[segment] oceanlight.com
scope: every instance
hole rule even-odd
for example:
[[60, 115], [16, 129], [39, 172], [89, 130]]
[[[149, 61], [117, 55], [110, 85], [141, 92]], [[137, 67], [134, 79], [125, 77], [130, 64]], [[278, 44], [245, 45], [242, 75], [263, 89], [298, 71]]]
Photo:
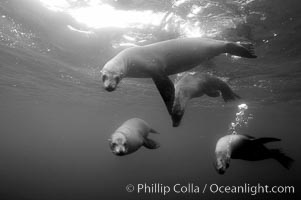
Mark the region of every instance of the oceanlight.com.
[[166, 195], [170, 193], [183, 194], [203, 194], [207, 193], [218, 194], [249, 194], [253, 196], [259, 194], [295, 194], [295, 186], [275, 186], [263, 185], [259, 183], [256, 185], [251, 185], [247, 183], [240, 185], [234, 185], [230, 186], [214, 184], [210, 184], [198, 185], [193, 183], [181, 184], [178, 183], [173, 185], [165, 185], [160, 183], [156, 183], [150, 184], [145, 183], [141, 184], [135, 184], [137, 185], [129, 184], [126, 187], [126, 192], [134, 192], [138, 194], [161, 194]]

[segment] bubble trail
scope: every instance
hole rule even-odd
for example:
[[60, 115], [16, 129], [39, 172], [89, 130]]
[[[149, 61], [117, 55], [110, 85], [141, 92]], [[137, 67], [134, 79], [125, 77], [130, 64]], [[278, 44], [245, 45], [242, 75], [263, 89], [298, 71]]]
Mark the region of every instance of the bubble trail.
[[247, 127], [249, 119], [252, 119], [252, 116], [246, 115], [246, 111], [248, 108], [247, 104], [242, 104], [238, 105], [238, 112], [236, 113], [236, 117], [234, 122], [231, 122], [230, 126], [229, 127], [229, 131], [228, 129], [229, 134], [237, 134], [240, 128]]
[[[246, 111], [248, 108], [247, 104], [243, 103], [243, 104], [238, 105], [238, 112], [236, 113], [236, 117], [234, 122], [231, 122], [231, 123], [228, 130], [228, 134], [233, 135], [234, 135], [238, 134], [239, 130], [243, 128], [248, 126], [248, 124], [249, 120], [253, 118], [251, 114], [249, 115], [246, 114]], [[231, 136], [228, 143], [227, 152], [227, 157], [230, 158], [230, 146], [232, 142], [232, 138]]]

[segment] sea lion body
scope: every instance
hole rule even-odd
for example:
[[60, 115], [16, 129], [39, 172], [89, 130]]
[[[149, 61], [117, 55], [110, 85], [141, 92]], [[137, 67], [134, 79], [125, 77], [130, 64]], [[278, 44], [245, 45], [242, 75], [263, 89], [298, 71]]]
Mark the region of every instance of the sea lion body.
[[219, 97], [221, 94], [225, 102], [231, 101], [241, 98], [236, 94], [235, 94], [228, 84], [224, 81], [215, 76], [205, 73], [187, 73], [181, 77], [175, 84], [175, 96], [172, 111], [172, 118], [174, 127], [179, 126], [181, 120], [184, 114], [185, 108], [188, 101], [193, 98], [200, 97], [206, 94], [207, 96], [214, 97]]
[[164, 72], [165, 75], [171, 75], [182, 72], [186, 71], [211, 58], [224, 52], [226, 48], [227, 42], [215, 40], [208, 39], [192, 38], [186, 38], [184, 39], [170, 40], [156, 43], [144, 46], [133, 47], [126, 49], [120, 54], [120, 58], [122, 59], [126, 58], [126, 65], [127, 67], [125, 75], [128, 77], [137, 78], [152, 78], [152, 71], [159, 72]]
[[258, 161], [272, 158], [278, 161], [281, 165], [287, 169], [289, 169], [293, 161], [294, 160], [287, 156], [278, 149], [269, 149], [263, 144], [270, 142], [280, 141], [280, 139], [274, 138], [255, 138], [251, 136], [245, 135], [235, 134], [233, 135], [227, 135], [219, 139], [216, 145], [215, 153], [216, 155], [216, 169], [220, 174], [224, 174], [226, 170], [230, 164], [230, 159], [240, 159], [250, 161]]
[[152, 133], [157, 133], [154, 129], [150, 128], [150, 127], [144, 120], [137, 118], [132, 118], [123, 123], [111, 136], [110, 140], [110, 146], [114, 154], [119, 155], [124, 155], [132, 153], [136, 151], [142, 146], [144, 146], [150, 149], [154, 149], [159, 148], [159, 144], [156, 142], [148, 138], [148, 134], [151, 132]]
[[[208, 60], [222, 53], [227, 53], [240, 54], [244, 57], [255, 58], [255, 57], [251, 44], [246, 44], [250, 46], [247, 48], [236, 43], [211, 39], [199, 38], [181, 38], [177, 39], [169, 40], [143, 46], [138, 46], [125, 49], [113, 58], [103, 67], [102, 72], [111, 71], [110, 68], [117, 70], [113, 65], [119, 65], [119, 70], [123, 73], [122, 77], [141, 78], [152, 78], [153, 74], [152, 72], [163, 72], [166, 76], [186, 71], [195, 67], [204, 61]], [[234, 52], [235, 47], [239, 49], [238, 52]]]

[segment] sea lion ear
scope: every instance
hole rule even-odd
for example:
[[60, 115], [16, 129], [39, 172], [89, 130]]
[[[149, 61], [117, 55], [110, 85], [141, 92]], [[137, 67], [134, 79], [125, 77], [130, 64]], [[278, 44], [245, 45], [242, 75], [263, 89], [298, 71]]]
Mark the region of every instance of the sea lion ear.
[[111, 142], [112, 142], [112, 139], [109, 138], [108, 141]]

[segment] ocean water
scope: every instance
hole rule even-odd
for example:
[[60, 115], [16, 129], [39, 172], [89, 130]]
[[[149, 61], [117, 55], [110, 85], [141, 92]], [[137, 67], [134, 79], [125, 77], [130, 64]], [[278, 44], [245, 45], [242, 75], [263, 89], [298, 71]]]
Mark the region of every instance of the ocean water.
[[[51, 4], [36, 0], [5, 0], [0, 2], [0, 184], [0, 199], [48, 200], [151, 199], [297, 199], [300, 195], [301, 185], [300, 160], [301, 84], [300, 2], [296, 0], [280, 1], [263, 0], [167, 1], [152, 0], [147, 2], [138, 0], [124, 1], [57, 1], [64, 3]], [[235, 41], [249, 41], [254, 43], [257, 59], [241, 59], [227, 55], [222, 55], [193, 70], [210, 72], [225, 79], [242, 99], [236, 102], [224, 103], [221, 98], [204, 97], [191, 100], [188, 105], [180, 127], [174, 129], [171, 125], [171, 120], [156, 88], [151, 79], [123, 79], [116, 91], [109, 93], [104, 90], [100, 78], [100, 70], [106, 62], [124, 48], [133, 45], [143, 45], [173, 38], [198, 36]], [[295, 161], [291, 169], [287, 170], [274, 160], [251, 162], [233, 159], [225, 175], [219, 175], [213, 167], [215, 145], [218, 139], [228, 133], [229, 126], [238, 110], [237, 106], [245, 102], [249, 108], [246, 114], [254, 117], [241, 132], [258, 137], [277, 137], [283, 141], [267, 144], [271, 148], [280, 148]], [[128, 156], [118, 157], [111, 153], [107, 139], [124, 121], [133, 117], [142, 118], [161, 134], [149, 136], [161, 144], [160, 149], [150, 150], [143, 147], [138, 151]], [[122, 20], [109, 21], [116, 16], [108, 13], [105, 20], [96, 17], [83, 22], [73, 14], [72, 9], [94, 7], [100, 5], [110, 5], [107, 10], [113, 9], [132, 12], [151, 10], [155, 13], [166, 14], [167, 18], [161, 18], [161, 24], [134, 24], [113, 25]], [[208, 188], [214, 184], [221, 186], [265, 185], [272, 186], [293, 186], [295, 190], [294, 194], [246, 194], [210, 192]], [[137, 184], [168, 186], [172, 188], [175, 184], [200, 186], [200, 192], [171, 192], [165, 195], [161, 192], [137, 192]], [[126, 192], [127, 184], [133, 184], [136, 189], [132, 192]], [[100, 24], [93, 26], [93, 22], [98, 23], [102, 20], [110, 22], [105, 26]], [[207, 189], [203, 195], [202, 191], [206, 184]]]

